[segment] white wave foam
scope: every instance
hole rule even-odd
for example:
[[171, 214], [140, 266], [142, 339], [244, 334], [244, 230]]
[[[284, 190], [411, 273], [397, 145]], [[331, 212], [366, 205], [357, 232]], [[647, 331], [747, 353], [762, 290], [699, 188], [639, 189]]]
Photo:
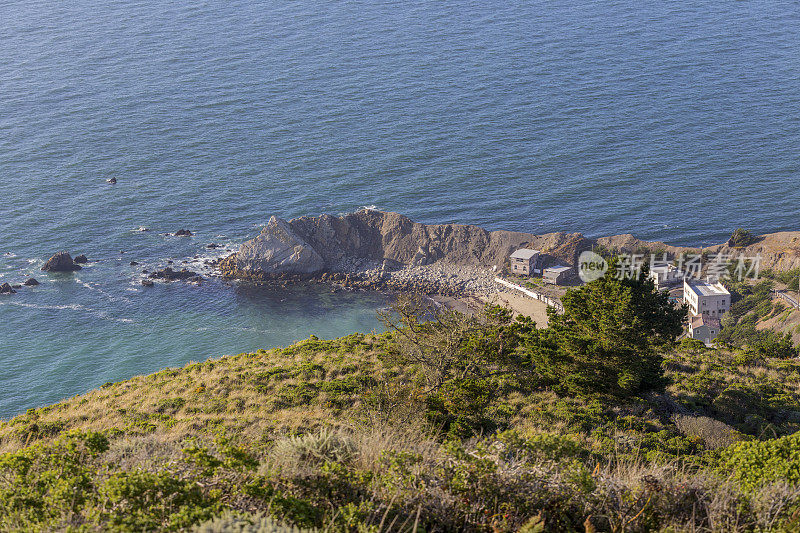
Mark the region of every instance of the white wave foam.
[[26, 303], [28, 302], [9, 301], [4, 304], [20, 307], [44, 310], [70, 310], [86, 312], [104, 320], [122, 323], [134, 323], [134, 319], [113, 317], [102, 311], [97, 310], [78, 304], [53, 305]]
[[115, 296], [97, 287], [97, 286], [87, 282], [85, 282], [77, 278], [76, 277], [76, 282], [86, 288], [97, 292], [104, 296], [112, 301], [119, 301], [127, 303], [131, 303], [128, 298], [120, 297]]

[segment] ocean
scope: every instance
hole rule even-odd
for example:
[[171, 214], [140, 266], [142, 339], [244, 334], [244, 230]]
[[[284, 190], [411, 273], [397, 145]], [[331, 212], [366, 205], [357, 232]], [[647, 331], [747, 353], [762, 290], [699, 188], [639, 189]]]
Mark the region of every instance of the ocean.
[[[272, 213], [283, 217], [350, 212], [364, 205], [400, 212], [425, 223], [454, 222], [533, 232], [579, 231], [591, 237], [620, 233], [677, 244], [721, 243], [737, 226], [760, 232], [798, 229], [800, 157], [800, 13], [795, 2], [499, 2], [263, 1], [199, 2], [6, 0], [0, 7], [0, 282], [19, 283], [33, 274], [43, 285], [0, 298], [0, 419], [89, 390], [104, 383], [212, 357], [289, 344], [312, 334], [325, 338], [381, 328], [374, 314], [387, 300], [380, 294], [337, 293], [305, 287], [275, 290], [211, 281], [199, 287], [181, 284], [141, 287], [141, 270], [208, 255], [211, 241], [233, 247], [256, 234]], [[93, 262], [75, 275], [47, 275], [38, 271], [46, 258], [60, 249], [86, 254]], [[196, 233], [191, 239], [165, 236], [182, 227]]]

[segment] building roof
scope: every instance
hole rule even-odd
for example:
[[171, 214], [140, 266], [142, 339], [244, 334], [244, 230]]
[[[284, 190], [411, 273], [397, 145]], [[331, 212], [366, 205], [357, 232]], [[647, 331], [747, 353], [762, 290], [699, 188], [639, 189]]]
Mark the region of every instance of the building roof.
[[697, 328], [703, 326], [716, 327], [718, 330], [721, 326], [721, 322], [718, 318], [705, 315], [695, 315], [691, 317], [691, 324], [692, 328]]
[[545, 274], [546, 273], [560, 273], [565, 272], [571, 270], [572, 267], [558, 265], [556, 266], [551, 267], [544, 269]]
[[699, 280], [691, 280], [686, 277], [685, 283], [693, 292], [701, 296], [711, 296], [730, 295], [729, 291], [720, 283], [710, 283]]
[[540, 254], [540, 250], [528, 249], [519, 249], [512, 253], [510, 257], [516, 259], [523, 259], [528, 260]]
[[650, 272], [662, 272], [664, 273], [672, 271], [682, 273], [676, 266], [671, 264], [665, 263], [655, 263], [650, 266]]

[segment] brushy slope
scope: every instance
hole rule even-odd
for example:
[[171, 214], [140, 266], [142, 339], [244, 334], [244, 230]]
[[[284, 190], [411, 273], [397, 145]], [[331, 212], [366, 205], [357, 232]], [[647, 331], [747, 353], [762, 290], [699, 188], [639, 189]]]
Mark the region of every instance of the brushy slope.
[[[264, 512], [300, 527], [384, 531], [435, 530], [515, 531], [694, 531], [796, 530], [799, 478], [769, 475], [763, 484], [757, 470], [740, 472], [737, 466], [756, 452], [748, 442], [794, 433], [800, 422], [800, 365], [793, 361], [738, 362], [742, 353], [707, 349], [689, 341], [671, 351], [664, 363], [671, 383], [666, 391], [614, 405], [598, 400], [562, 397], [545, 389], [508, 395], [496, 411], [500, 431], [489, 435], [445, 439], [413, 412], [385, 413], [375, 394], [389, 384], [414, 383], [421, 376], [388, 362], [387, 336], [352, 335], [332, 342], [312, 338], [282, 350], [263, 351], [199, 363], [117, 383], [44, 409], [32, 410], [0, 425], [3, 455], [0, 461], [0, 512], [4, 529], [167, 530], [188, 529], [228, 510], [246, 513]], [[796, 471], [797, 439], [767, 443], [782, 450], [783, 463], [769, 471]]]
[[800, 531], [800, 366], [795, 348], [781, 340], [760, 337], [743, 348], [708, 349], [697, 341], [676, 342], [683, 314], [647, 280], [617, 280], [611, 274], [565, 295], [563, 314], [550, 313], [547, 328], [537, 329], [531, 321], [493, 306], [472, 317], [439, 308], [422, 297], [401, 297], [383, 317], [390, 332], [380, 335], [353, 335], [329, 342], [313, 337], [289, 347], [222, 358], [112, 384], [49, 407], [33, 410], [0, 424], [0, 529], [16, 531], [285, 531], [294, 528], [330, 531], [661, 532]]

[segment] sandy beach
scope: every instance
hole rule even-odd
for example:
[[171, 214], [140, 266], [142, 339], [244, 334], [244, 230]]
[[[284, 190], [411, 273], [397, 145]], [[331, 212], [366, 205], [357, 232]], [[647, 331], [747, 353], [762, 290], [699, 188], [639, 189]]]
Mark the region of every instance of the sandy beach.
[[530, 298], [507, 291], [500, 291], [490, 296], [481, 298], [484, 303], [496, 304], [507, 307], [513, 311], [515, 316], [520, 314], [531, 317], [539, 327], [547, 327], [548, 321], [546, 310], [547, 306], [544, 302]]

